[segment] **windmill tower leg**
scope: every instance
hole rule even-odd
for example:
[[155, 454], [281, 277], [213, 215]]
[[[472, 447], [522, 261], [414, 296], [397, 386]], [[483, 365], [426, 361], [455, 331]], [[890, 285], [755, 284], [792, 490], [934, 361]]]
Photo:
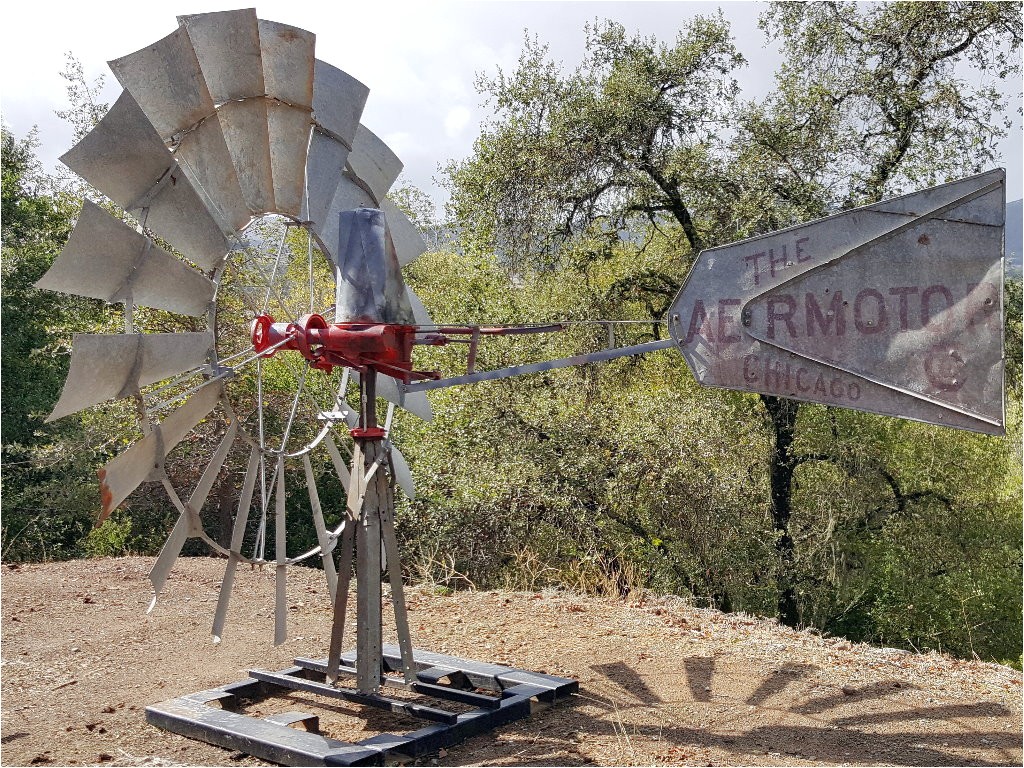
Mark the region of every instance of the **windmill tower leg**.
[[328, 662], [328, 678], [336, 681], [341, 665], [341, 653], [353, 551], [355, 556], [357, 629], [356, 634], [356, 688], [361, 693], [377, 693], [380, 689], [384, 661], [382, 627], [382, 550], [386, 556], [404, 677], [407, 683], [415, 679], [411, 638], [409, 632], [394, 524], [394, 495], [389, 476], [384, 467], [390, 462], [382, 431], [378, 427], [376, 409], [376, 372], [371, 369], [360, 378], [360, 421], [353, 433], [355, 443], [348, 500], [348, 521], [342, 538], [337, 591]]

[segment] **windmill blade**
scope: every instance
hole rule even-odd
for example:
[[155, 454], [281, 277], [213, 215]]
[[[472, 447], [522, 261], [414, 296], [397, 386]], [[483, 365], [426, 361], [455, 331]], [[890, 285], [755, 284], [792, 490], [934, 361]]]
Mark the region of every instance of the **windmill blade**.
[[209, 464], [204, 471], [185, 508], [180, 510], [179, 517], [150, 572], [149, 577], [154, 589], [154, 595], [148, 610], [152, 610], [187, 538], [202, 535], [202, 526], [199, 516], [235, 440], [237, 433], [237, 422], [232, 422]]
[[270, 21], [259, 20], [259, 33], [267, 95], [270, 100], [267, 109], [275, 203], [274, 211], [297, 217], [301, 214], [310, 128], [312, 124], [315, 35], [302, 29]]
[[98, 473], [101, 485], [102, 510], [100, 517], [101, 522], [128, 497], [139, 485], [150, 477], [155, 467], [161, 466], [164, 458], [194, 427], [212, 411], [219, 401], [221, 391], [219, 383], [201, 389], [184, 405], [170, 414], [152, 431], [105, 465]]
[[279, 645], [287, 641], [287, 609], [286, 576], [287, 557], [286, 546], [286, 536], [285, 475], [282, 456], [279, 460], [277, 475], [277, 485], [275, 497], [275, 552], [276, 562], [275, 575], [276, 587], [275, 610], [275, 625], [274, 646]]
[[[396, 379], [383, 374], [378, 374], [376, 388], [376, 395], [416, 415], [425, 421], [431, 421], [433, 417], [432, 408], [424, 392], [418, 391], [404, 392], [400, 390]], [[354, 382], [359, 383], [359, 374], [353, 370], [352, 377]]]
[[313, 116], [315, 124], [310, 144], [306, 177], [307, 199], [302, 218], [313, 222], [318, 232], [322, 231], [329, 208], [345, 169], [369, 90], [365, 85], [338, 68], [319, 60], [314, 61]]
[[1004, 433], [1001, 281], [1005, 206], [1005, 172], [998, 170], [701, 253], [669, 313], [671, 335], [700, 383], [885, 414], [991, 434]]
[[[343, 488], [348, 491], [350, 483], [350, 472], [337, 447], [330, 435], [327, 435], [324, 441], [324, 444], [330, 456], [333, 465]], [[352, 420], [357, 422], [357, 418]], [[349, 425], [354, 427], [354, 424]]]
[[212, 332], [195, 333], [121, 334], [75, 334], [70, 369], [61, 397], [48, 418], [48, 422], [110, 399], [128, 396], [141, 387], [205, 364], [213, 343]]
[[390, 465], [394, 473], [396, 482], [410, 500], [415, 500], [415, 487], [410, 468], [406, 460], [400, 451], [395, 447], [391, 445], [390, 452]]
[[210, 269], [221, 261], [230, 248], [221, 227], [187, 177], [178, 169], [174, 158], [130, 94], [126, 90], [88, 135], [60, 158], [64, 164], [127, 211], [145, 209], [144, 225], [180, 250], [192, 261], [204, 269]]
[[403, 164], [397, 156], [384, 142], [365, 126], [360, 123], [354, 138], [353, 149], [349, 159], [349, 163], [355, 175], [369, 191], [377, 204], [381, 203], [403, 168]]
[[108, 63], [117, 80], [134, 98], [162, 139], [167, 142], [176, 141], [178, 145], [175, 156], [182, 168], [208, 201], [219, 220], [231, 231], [238, 231], [248, 224], [251, 215], [242, 192], [219, 121], [215, 118], [216, 110], [186, 28], [180, 28], [151, 45]]
[[428, 312], [422, 302], [412, 289], [406, 286], [407, 295], [407, 299], [412, 309], [413, 315], [415, 319], [415, 324], [419, 326], [432, 326], [433, 322]]
[[303, 455], [303, 462], [314, 525], [316, 532], [326, 579], [332, 604], [336, 595], [337, 581], [337, 574], [335, 569], [333, 553], [333, 544], [328, 535], [311, 463], [308, 453]]
[[217, 115], [244, 199], [251, 213], [256, 214], [274, 210], [274, 187], [271, 169], [271, 146], [268, 129], [266, 91], [261, 50], [259, 25], [255, 9], [239, 10], [199, 14], [179, 17], [179, 23], [186, 29], [212, 100], [217, 106]]
[[227, 565], [224, 569], [224, 577], [220, 583], [220, 593], [217, 597], [217, 610], [214, 614], [212, 634], [214, 643], [219, 643], [224, 633], [224, 624], [228, 615], [228, 604], [231, 599], [231, 592], [235, 584], [235, 575], [245, 534], [245, 527], [249, 521], [249, 510], [252, 506], [252, 495], [256, 488], [256, 479], [260, 466], [260, 448], [253, 448], [249, 455], [249, 464], [245, 471], [245, 479], [242, 483], [242, 494], [238, 500], [238, 511], [235, 515], [235, 523], [231, 530], [231, 544]]
[[418, 227], [389, 199], [385, 198], [381, 201], [380, 208], [384, 211], [400, 267], [412, 262], [428, 249]]
[[123, 301], [193, 316], [206, 314], [215, 292], [214, 283], [156, 245], [149, 239], [86, 199], [74, 230], [64, 249], [45, 275], [34, 286], [38, 288], [101, 299], [110, 302]]

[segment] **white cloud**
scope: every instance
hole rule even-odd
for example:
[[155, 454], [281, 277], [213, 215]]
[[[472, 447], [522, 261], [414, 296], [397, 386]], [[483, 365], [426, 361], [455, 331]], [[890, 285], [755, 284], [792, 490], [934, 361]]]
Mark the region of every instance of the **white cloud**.
[[470, 119], [471, 115], [470, 110], [464, 106], [459, 105], [449, 110], [445, 118], [444, 125], [446, 134], [450, 139], [458, 138], [463, 132]]

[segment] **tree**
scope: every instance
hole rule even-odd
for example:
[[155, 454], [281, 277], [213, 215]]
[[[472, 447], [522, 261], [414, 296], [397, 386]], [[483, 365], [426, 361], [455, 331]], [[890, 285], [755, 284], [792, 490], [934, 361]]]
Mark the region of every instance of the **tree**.
[[[759, 204], [800, 221], [828, 211], [869, 204], [916, 187], [938, 183], [981, 171], [995, 159], [995, 141], [1003, 136], [1010, 123], [994, 119], [1005, 107], [1005, 101], [992, 86], [974, 87], [956, 77], [957, 67], [967, 65], [1003, 79], [1020, 73], [1021, 17], [1017, 6], [1001, 3], [887, 4], [869, 7], [852, 3], [785, 3], [775, 3], [762, 18], [762, 27], [781, 43], [785, 57], [776, 92], [742, 113], [734, 176], [743, 179], [740, 189], [768, 190], [768, 199], [759, 196]], [[779, 617], [791, 625], [800, 619], [792, 580], [793, 541], [789, 531], [794, 475], [800, 464], [817, 457], [792, 451], [800, 406], [776, 397], [762, 396], [774, 434], [771, 488], [781, 566]], [[774, 219], [760, 222], [760, 227], [789, 223]]]
[[[564, 75], [537, 40], [528, 38], [516, 72], [478, 79], [478, 86], [494, 109], [494, 117], [483, 129], [470, 159], [449, 165], [450, 216], [466, 247], [475, 253], [492, 253], [512, 271], [564, 269], [584, 273], [623, 241], [642, 252], [657, 235], [675, 244], [670, 257], [610, 287], [607, 296], [641, 299], [656, 322], [670, 303], [685, 266], [700, 248], [758, 234], [979, 170], [989, 164], [1006, 125], [994, 119], [1006, 106], [990, 81], [1020, 75], [1021, 18], [1016, 3], [893, 4], [783, 3], [773, 5], [761, 20], [764, 30], [781, 44], [785, 60], [773, 92], [758, 102], [741, 103], [732, 74], [742, 62], [720, 17], [694, 19], [683, 26], [672, 46], [626, 33], [622, 26], [606, 21], [587, 28], [587, 54], [576, 69]], [[776, 397], [762, 397], [769, 442], [767, 479], [777, 555], [778, 615], [793, 626], [801, 619], [791, 522], [798, 469], [816, 462], [836, 465], [840, 458], [800, 439], [799, 423], [828, 421], [828, 411]], [[915, 494], [878, 459], [866, 464], [895, 479], [891, 502], [898, 507]], [[959, 77], [965, 69], [989, 79], [981, 87]]]
[[452, 199], [449, 212], [466, 242], [494, 250], [513, 267], [557, 262], [568, 244], [590, 235], [608, 242], [624, 231], [645, 231], [651, 226], [676, 225], [684, 234], [688, 249], [679, 255], [684, 260], [706, 244], [692, 213], [693, 169], [723, 150], [722, 132], [739, 90], [731, 74], [744, 62], [730, 39], [727, 24], [720, 17], [698, 17], [683, 26], [671, 47], [650, 38], [628, 37], [621, 25], [602, 21], [586, 27], [587, 56], [572, 74], [563, 76], [543, 45], [527, 36], [517, 70], [509, 76], [500, 70], [495, 78], [480, 76], [476, 85], [496, 111], [476, 142], [473, 157], [447, 167]]
[[67, 349], [71, 330], [100, 320], [99, 302], [35, 290], [33, 284], [45, 273], [68, 236], [76, 210], [75, 201], [52, 189], [33, 154], [37, 143], [34, 132], [20, 142], [5, 126], [2, 130], [2, 319], [5, 340], [0, 350], [2, 366], [3, 557], [8, 558], [66, 556], [74, 554], [99, 500], [92, 477], [91, 461], [102, 446], [85, 440], [80, 419], [44, 426], [43, 419], [59, 395], [67, 370]]

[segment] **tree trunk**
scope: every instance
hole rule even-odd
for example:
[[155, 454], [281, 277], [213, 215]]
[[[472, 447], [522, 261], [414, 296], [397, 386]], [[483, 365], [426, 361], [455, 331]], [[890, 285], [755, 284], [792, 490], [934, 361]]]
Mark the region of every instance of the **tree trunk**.
[[778, 591], [778, 618], [787, 626], [796, 627], [800, 621], [793, 578], [793, 564], [794, 544], [789, 528], [792, 505], [793, 478], [797, 462], [792, 452], [799, 403], [792, 400], [762, 394], [761, 399], [769, 416], [773, 431], [773, 447], [770, 457], [770, 488], [773, 525], [777, 533], [776, 548], [779, 556]]

